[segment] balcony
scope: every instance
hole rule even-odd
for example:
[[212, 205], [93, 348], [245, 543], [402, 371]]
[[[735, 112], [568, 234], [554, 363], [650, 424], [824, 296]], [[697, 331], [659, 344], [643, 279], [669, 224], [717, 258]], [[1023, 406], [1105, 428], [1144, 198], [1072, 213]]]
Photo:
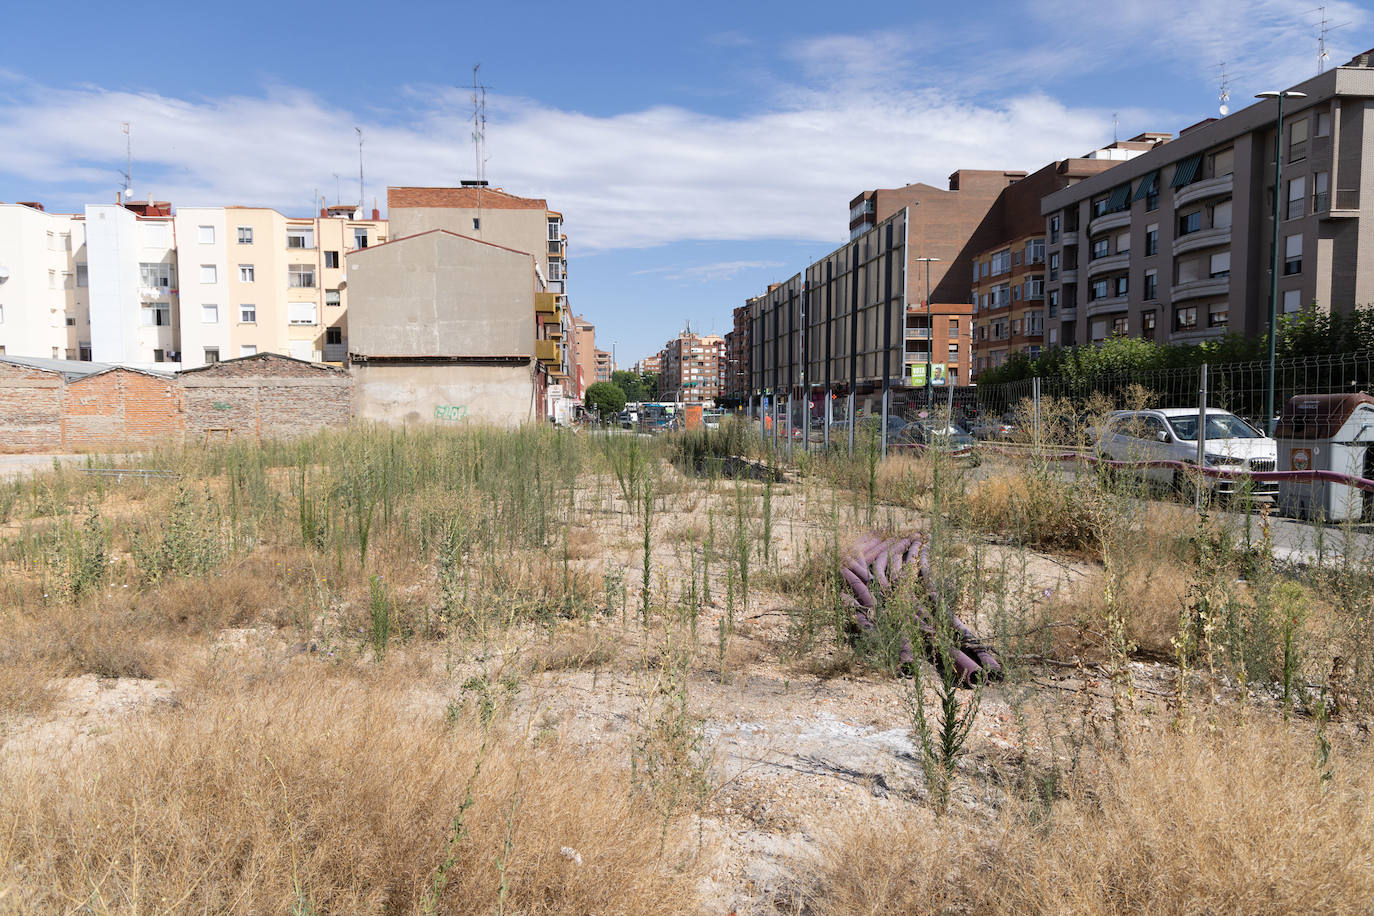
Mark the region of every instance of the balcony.
[[535, 309], [536, 315], [552, 318], [556, 317], [557, 313], [557, 302], [556, 295], [552, 293], [535, 293]]
[[556, 341], [546, 340], [537, 340], [535, 343], [535, 355], [538, 360], [543, 363], [558, 366], [562, 365], [558, 345]]
[[1174, 284], [1171, 288], [1170, 296], [1172, 301], [1176, 302], [1214, 296], [1225, 295], [1229, 292], [1229, 277], [1205, 278]]
[[346, 342], [333, 344], [329, 343], [324, 344], [322, 354], [322, 359], [324, 362], [341, 363], [345, 360], [347, 352], [347, 344]]
[[1087, 304], [1085, 313], [1088, 318], [1107, 313], [1123, 311], [1128, 308], [1128, 295], [1119, 295], [1095, 300]]
[[1194, 202], [1216, 196], [1231, 194], [1233, 190], [1233, 175], [1227, 175], [1198, 181], [1178, 189], [1174, 192], [1173, 201], [1175, 207], [1181, 207]]
[[1065, 283], [1076, 283], [1078, 279], [1078, 271], [1076, 267], [1074, 268], [1065, 268], [1060, 270], [1057, 278], [1058, 282]]
[[563, 253], [563, 244], [562, 240], [548, 239], [547, 252], [549, 256], [561, 256]]
[[1202, 229], [1177, 238], [1172, 242], [1172, 254], [1177, 255], [1205, 248], [1223, 245], [1229, 245], [1231, 240], [1231, 227], [1226, 227]]
[[1075, 230], [1066, 230], [1061, 232], [1061, 236], [1059, 244], [1066, 246], [1075, 246], [1079, 244], [1079, 233]]
[[1095, 218], [1089, 222], [1088, 235], [1093, 236], [1103, 232], [1121, 228], [1129, 225], [1131, 221], [1131, 212], [1129, 208], [1121, 211], [1104, 214]]
[[927, 339], [930, 337], [930, 329], [922, 327], [907, 327], [905, 330], [905, 340]]
[[1317, 214], [1320, 218], [1327, 219], [1353, 218], [1358, 217], [1360, 204], [1359, 195], [1359, 189], [1338, 189], [1335, 193], [1334, 202], [1329, 210]]
[[1130, 253], [1128, 251], [1099, 258], [1090, 262], [1087, 269], [1087, 276], [1091, 278], [1104, 273], [1126, 269], [1129, 265]]

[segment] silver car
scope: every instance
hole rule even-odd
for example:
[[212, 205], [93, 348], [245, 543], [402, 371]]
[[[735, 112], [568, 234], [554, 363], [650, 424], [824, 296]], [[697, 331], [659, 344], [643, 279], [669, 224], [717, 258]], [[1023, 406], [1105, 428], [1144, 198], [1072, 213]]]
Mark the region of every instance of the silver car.
[[[1196, 464], [1199, 412], [1191, 407], [1161, 409], [1118, 411], [1109, 414], [1099, 436], [1095, 451], [1099, 457], [1116, 461], [1135, 462], [1173, 461]], [[1204, 460], [1208, 467], [1236, 471], [1240, 476], [1209, 478], [1209, 488], [1220, 495], [1233, 495], [1243, 486], [1244, 472], [1273, 472], [1277, 465], [1277, 443], [1240, 418], [1224, 410], [1207, 409], [1204, 436]], [[1146, 466], [1137, 469], [1145, 479], [1183, 490], [1187, 475], [1179, 468]], [[1277, 483], [1266, 481], [1252, 483], [1251, 493], [1258, 496], [1277, 494]]]

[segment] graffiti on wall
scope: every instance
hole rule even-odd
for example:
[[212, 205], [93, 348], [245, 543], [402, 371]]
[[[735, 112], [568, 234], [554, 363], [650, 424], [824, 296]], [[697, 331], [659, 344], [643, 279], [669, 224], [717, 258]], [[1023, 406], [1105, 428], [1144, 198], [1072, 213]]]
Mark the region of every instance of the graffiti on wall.
[[466, 405], [437, 405], [434, 410], [434, 417], [437, 420], [452, 421], [459, 421], [466, 418], [467, 409]]

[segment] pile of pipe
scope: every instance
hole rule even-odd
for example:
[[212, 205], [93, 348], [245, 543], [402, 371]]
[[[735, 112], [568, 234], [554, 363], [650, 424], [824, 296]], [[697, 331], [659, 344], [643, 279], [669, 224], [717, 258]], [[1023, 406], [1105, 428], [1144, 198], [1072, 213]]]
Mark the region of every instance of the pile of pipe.
[[[931, 573], [927, 543], [919, 534], [887, 539], [872, 533], [859, 540], [841, 562], [840, 574], [846, 589], [841, 596], [853, 610], [852, 622], [857, 633], [872, 633], [877, 627], [880, 616], [891, 613], [909, 614], [912, 619], [890, 621], [901, 634], [900, 661], [905, 671], [916, 662], [909, 634], [914, 633], [920, 637], [925, 655], [941, 672], [963, 686], [1000, 679], [1003, 669], [990, 648], [948, 608]], [[901, 602], [890, 601], [908, 578], [914, 576], [918, 579], [911, 598]]]

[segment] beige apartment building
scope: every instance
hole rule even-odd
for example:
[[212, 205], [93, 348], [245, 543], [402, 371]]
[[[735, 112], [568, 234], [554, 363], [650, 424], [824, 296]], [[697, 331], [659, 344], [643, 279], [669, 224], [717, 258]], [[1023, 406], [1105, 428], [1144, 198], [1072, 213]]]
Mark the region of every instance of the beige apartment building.
[[553, 309], [537, 311], [537, 339], [546, 343], [540, 354], [555, 391], [570, 399], [576, 397], [576, 365], [572, 357], [574, 327], [567, 294], [567, 240], [563, 230], [563, 214], [549, 209], [545, 199], [519, 197], [479, 181], [466, 181], [459, 187], [391, 187], [387, 188], [388, 213], [392, 237], [398, 239], [423, 232], [438, 229], [528, 253], [535, 258], [536, 269], [553, 298]]
[[294, 218], [268, 208], [234, 207], [184, 207], [176, 211], [177, 261], [181, 284], [181, 363], [187, 368], [268, 351], [308, 361], [342, 363], [348, 351], [347, 288], [343, 262], [349, 253], [388, 241], [387, 220], [362, 218], [356, 207], [325, 207], [317, 217]]
[[1277, 310], [1281, 315], [1307, 308], [1337, 312], [1374, 302], [1374, 199], [1362, 196], [1362, 172], [1374, 159], [1374, 130], [1369, 122], [1374, 106], [1373, 51], [1293, 87], [1306, 97], [1285, 99], [1282, 141], [1282, 186], [1274, 187], [1277, 102], [1268, 98], [1221, 119], [1209, 119], [1182, 131], [1178, 138], [1147, 153], [1043, 198], [1041, 210], [1046, 221], [1047, 255], [1045, 288], [1047, 311], [1047, 343], [1093, 344], [1117, 335], [1137, 336], [1161, 342], [1194, 343], [1232, 333], [1254, 336], [1267, 331], [1275, 238], [1274, 201], [1279, 200]]

